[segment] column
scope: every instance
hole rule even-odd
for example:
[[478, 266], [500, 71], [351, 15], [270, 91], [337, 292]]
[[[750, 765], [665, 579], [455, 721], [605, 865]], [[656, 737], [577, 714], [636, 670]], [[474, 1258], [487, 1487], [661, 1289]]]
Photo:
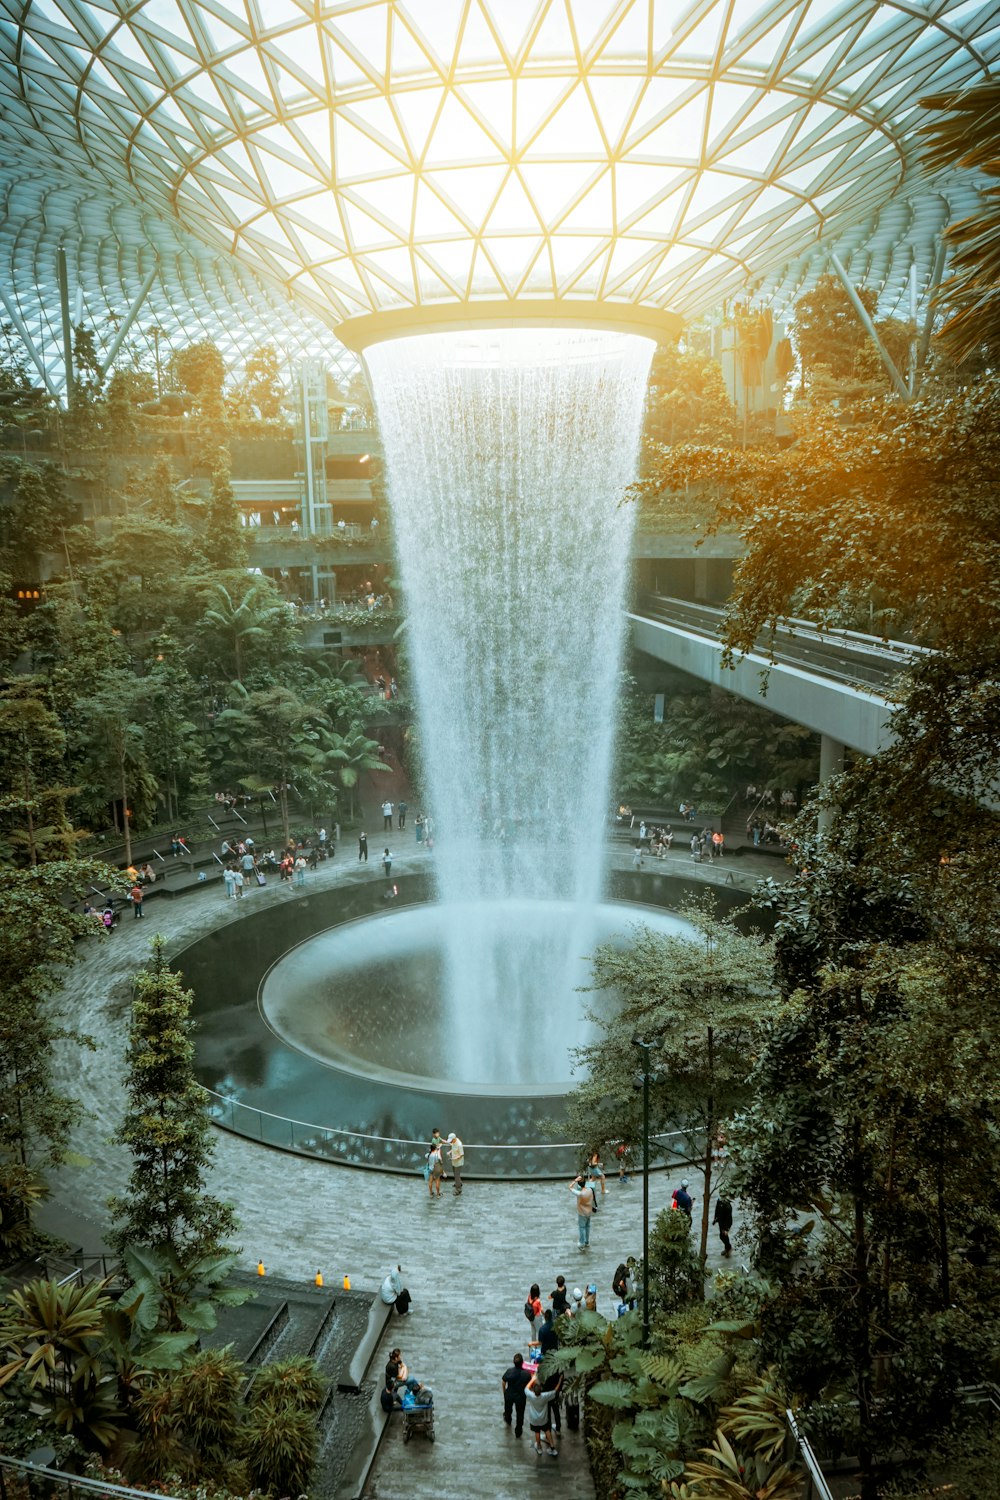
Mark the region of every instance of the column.
[[[820, 743], [820, 771], [819, 775], [820, 785], [824, 786], [831, 778], [844, 770], [845, 748], [844, 744], [823, 733]], [[826, 832], [832, 820], [833, 808], [822, 808], [819, 813], [818, 830], [821, 834]]]

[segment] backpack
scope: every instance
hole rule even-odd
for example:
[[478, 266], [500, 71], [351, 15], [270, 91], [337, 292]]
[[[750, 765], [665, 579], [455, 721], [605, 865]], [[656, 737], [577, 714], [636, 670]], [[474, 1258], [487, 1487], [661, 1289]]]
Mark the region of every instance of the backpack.
[[529, 1322], [533, 1321], [535, 1317], [535, 1308], [532, 1299], [528, 1298], [526, 1301], [524, 1307], [524, 1315]]
[[380, 1394], [380, 1401], [382, 1409], [387, 1413], [391, 1413], [394, 1407], [394, 1399], [393, 1394], [386, 1386]]

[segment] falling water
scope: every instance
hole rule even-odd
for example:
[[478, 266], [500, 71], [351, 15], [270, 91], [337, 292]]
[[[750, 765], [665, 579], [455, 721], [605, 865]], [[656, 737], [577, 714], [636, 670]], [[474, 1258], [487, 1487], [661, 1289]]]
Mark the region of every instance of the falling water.
[[632, 515], [620, 498], [635, 474], [644, 392], [654, 342], [634, 335], [579, 330], [506, 329], [421, 335], [381, 343], [366, 351], [382, 435], [419, 711], [420, 748], [435, 839], [439, 897], [446, 913], [446, 1007], [441, 1045], [442, 1075], [470, 1081], [538, 1084], [566, 1074], [565, 1050], [586, 1038], [576, 986], [587, 978], [580, 959], [593, 949], [592, 910], [600, 889]]

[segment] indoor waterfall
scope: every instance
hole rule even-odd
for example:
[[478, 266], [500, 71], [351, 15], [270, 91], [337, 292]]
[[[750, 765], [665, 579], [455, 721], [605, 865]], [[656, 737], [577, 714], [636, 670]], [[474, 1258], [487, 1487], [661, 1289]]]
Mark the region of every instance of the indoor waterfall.
[[424, 792], [434, 829], [437, 890], [444, 912], [446, 993], [441, 1044], [452, 1075], [469, 1081], [539, 1084], [565, 1073], [565, 1050], [586, 1039], [580, 994], [594, 940], [589, 916], [600, 893], [633, 511], [621, 498], [635, 471], [652, 340], [634, 335], [582, 329], [509, 328], [426, 334], [384, 341], [366, 350], [383, 443], [396, 550], [405, 596], [408, 650], [415, 679]]

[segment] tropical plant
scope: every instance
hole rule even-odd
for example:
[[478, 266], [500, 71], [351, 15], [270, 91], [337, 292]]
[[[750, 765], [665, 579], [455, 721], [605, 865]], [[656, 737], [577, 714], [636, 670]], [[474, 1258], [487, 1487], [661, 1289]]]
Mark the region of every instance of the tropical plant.
[[213, 583], [208, 590], [209, 607], [204, 612], [202, 622], [209, 632], [216, 633], [232, 652], [231, 664], [235, 681], [243, 683], [246, 645], [266, 639], [269, 628], [279, 615], [285, 612], [286, 606], [275, 602], [271, 587], [262, 583], [251, 583], [238, 599], [222, 583]]
[[147, 1246], [159, 1260], [155, 1268], [164, 1288], [162, 1324], [172, 1330], [184, 1327], [208, 1267], [228, 1263], [227, 1239], [237, 1230], [233, 1210], [206, 1191], [205, 1178], [215, 1149], [203, 1093], [193, 1076], [192, 997], [166, 963], [162, 938], [153, 940], [151, 966], [136, 978], [126, 1063], [128, 1103], [115, 1139], [129, 1148], [134, 1163], [126, 1192], [109, 1200], [115, 1222], [106, 1237], [119, 1254]]

